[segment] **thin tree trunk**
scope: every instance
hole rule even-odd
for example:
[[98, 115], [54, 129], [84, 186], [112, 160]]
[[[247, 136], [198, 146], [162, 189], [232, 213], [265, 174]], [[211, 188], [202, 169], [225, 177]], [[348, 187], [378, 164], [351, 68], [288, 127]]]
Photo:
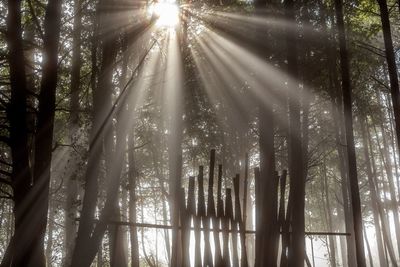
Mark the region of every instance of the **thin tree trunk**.
[[[342, 109], [343, 111], [343, 98], [338, 78], [338, 72], [336, 67], [337, 63], [337, 53], [335, 47], [329, 38], [326, 39], [327, 44], [326, 51], [329, 71], [329, 82], [331, 102], [331, 106], [333, 117], [335, 140], [338, 156], [341, 181], [341, 188], [343, 203], [343, 213], [345, 220], [345, 231], [352, 234], [346, 237], [346, 242], [347, 250], [341, 251], [346, 255], [342, 255], [343, 265], [356, 266], [353, 255], [355, 254], [355, 247], [353, 229], [353, 222], [351, 216], [351, 208], [349, 202], [348, 182], [346, 161], [347, 157], [346, 152], [344, 148], [345, 140], [344, 119]], [[325, 13], [325, 7], [321, 6], [324, 15]], [[326, 22], [322, 25], [326, 30]]]
[[[153, 163], [156, 175], [158, 178], [160, 186], [160, 189], [162, 193], [161, 200], [162, 198], [162, 213], [164, 225], [168, 223], [168, 216], [167, 211], [166, 198], [165, 196], [167, 191], [165, 188], [165, 181], [164, 176], [160, 170], [159, 162], [161, 162], [157, 156], [158, 154], [154, 151], [156, 151], [156, 146], [153, 145], [151, 148], [151, 152], [153, 160]], [[169, 232], [168, 230], [164, 230], [165, 242], [166, 254], [168, 262], [170, 262], [170, 243]]]
[[394, 116], [392, 112], [393, 107], [392, 106], [390, 100], [388, 96], [386, 96], [387, 111], [389, 119], [390, 129], [390, 135], [391, 143], [393, 154], [395, 171], [396, 181], [397, 190], [398, 196], [400, 196], [399, 192], [400, 188], [400, 180], [398, 167], [397, 156], [398, 150], [397, 152], [396, 145], [397, 144], [396, 137], [394, 127], [395, 122], [394, 120]]
[[373, 267], [374, 266], [373, 263], [372, 255], [370, 246], [366, 232], [365, 228], [363, 229], [364, 237], [366, 242], [368, 254], [369, 261], [370, 263], [370, 267]]
[[[134, 141], [134, 132], [132, 128], [128, 138], [128, 166], [129, 164], [128, 171], [128, 176], [129, 198], [129, 221], [135, 223], [136, 221], [136, 209], [137, 205], [136, 196], [136, 187], [137, 173], [135, 165], [134, 146], [135, 142]], [[131, 267], [139, 267], [139, 256], [138, 243], [137, 228], [134, 226], [130, 226], [129, 230], [130, 232], [130, 238], [131, 260]]]
[[361, 134], [362, 136], [363, 150], [365, 161], [366, 170], [368, 181], [369, 191], [370, 189], [371, 204], [375, 229], [376, 239], [379, 258], [380, 266], [384, 266], [385, 264], [384, 248], [383, 247], [381, 227], [380, 225], [378, 207], [377, 208], [378, 202], [377, 195], [375, 185], [373, 179], [373, 175], [371, 165], [371, 161], [368, 150], [368, 144], [366, 134], [366, 129], [364, 119], [360, 117]]
[[392, 243], [390, 237], [391, 237], [390, 230], [386, 221], [386, 218], [379, 198], [378, 198], [381, 194], [378, 184], [377, 177], [377, 168], [375, 164], [375, 161], [373, 151], [372, 141], [369, 130], [367, 125], [367, 129], [366, 133], [367, 135], [367, 139], [369, 142], [370, 153], [371, 159], [371, 164], [373, 175], [374, 181], [374, 186], [376, 189], [377, 202], [377, 206], [379, 214], [381, 220], [382, 234], [383, 240], [386, 247], [386, 250], [388, 253], [393, 265], [397, 267], [396, 258], [394, 252]]
[[[386, 172], [389, 186], [389, 191], [391, 198], [391, 205], [390, 209], [392, 210], [394, 221], [396, 241], [397, 241], [398, 255], [400, 255], [400, 222], [397, 202], [396, 192], [394, 182], [393, 169], [392, 163], [391, 156], [389, 152], [389, 146], [387, 141], [386, 136], [385, 128], [382, 121], [379, 124], [380, 128], [383, 147], [380, 150], [382, 153], [383, 162], [385, 167]], [[378, 91], [376, 91], [376, 97], [379, 104], [381, 104], [380, 96]]]
[[52, 254], [53, 244], [53, 233], [55, 229], [54, 221], [55, 219], [55, 213], [53, 200], [52, 202], [50, 199], [49, 204], [49, 210], [48, 223], [48, 227], [47, 236], [48, 236], [45, 253], [46, 257], [47, 267], [49, 267], [53, 266], [52, 263]]
[[[325, 199], [326, 211], [326, 218], [328, 229], [329, 232], [333, 232], [332, 219], [331, 212], [331, 208], [329, 195], [328, 180], [326, 166], [326, 162], [324, 158], [323, 167], [323, 176], [324, 178], [323, 183], [323, 187]], [[332, 267], [335, 267], [337, 263], [336, 262], [336, 255], [335, 240], [335, 236], [330, 235], [329, 237], [328, 235], [329, 243], [330, 261]]]

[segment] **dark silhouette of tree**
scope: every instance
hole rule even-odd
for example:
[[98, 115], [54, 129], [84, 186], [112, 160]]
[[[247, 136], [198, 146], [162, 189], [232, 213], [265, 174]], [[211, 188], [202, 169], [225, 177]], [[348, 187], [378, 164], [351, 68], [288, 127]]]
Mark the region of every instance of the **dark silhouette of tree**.
[[348, 171], [348, 175], [350, 186], [350, 192], [352, 208], [356, 249], [357, 266], [366, 266], [365, 256], [364, 251], [363, 230], [362, 216], [358, 182], [355, 150], [353, 128], [352, 105], [352, 93], [350, 77], [349, 61], [346, 42], [345, 27], [344, 25], [343, 14], [342, 0], [335, 0], [336, 21], [339, 38], [340, 61], [342, 84], [343, 105], [344, 115], [345, 132], [347, 148]]

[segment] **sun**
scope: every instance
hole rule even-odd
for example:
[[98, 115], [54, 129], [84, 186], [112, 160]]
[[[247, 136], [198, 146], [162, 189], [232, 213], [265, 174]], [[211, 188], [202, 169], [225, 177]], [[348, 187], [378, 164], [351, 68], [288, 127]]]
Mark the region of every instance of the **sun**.
[[179, 10], [178, 6], [174, 0], [162, 0], [154, 4], [152, 12], [157, 16], [157, 23], [156, 21], [157, 26], [164, 27], [169, 27], [171, 28], [176, 26], [179, 22]]

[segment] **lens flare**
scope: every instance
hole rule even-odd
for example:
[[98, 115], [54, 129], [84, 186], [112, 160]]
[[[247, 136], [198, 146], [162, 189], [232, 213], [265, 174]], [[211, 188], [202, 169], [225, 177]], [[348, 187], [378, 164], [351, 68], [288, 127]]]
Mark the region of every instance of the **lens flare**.
[[158, 17], [156, 24], [159, 26], [164, 27], [174, 27], [178, 24], [179, 20], [179, 9], [175, 1], [161, 1], [154, 4], [152, 12]]

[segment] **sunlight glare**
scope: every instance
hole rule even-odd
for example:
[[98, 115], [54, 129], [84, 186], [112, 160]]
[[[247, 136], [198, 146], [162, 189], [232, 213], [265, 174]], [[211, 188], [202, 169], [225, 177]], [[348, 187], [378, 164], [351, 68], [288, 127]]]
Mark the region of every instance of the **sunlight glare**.
[[163, 27], [174, 27], [178, 24], [179, 20], [179, 9], [175, 1], [171, 0], [169, 1], [164, 1], [166, 0], [155, 3], [153, 11], [156, 16], [158, 17], [156, 25]]

